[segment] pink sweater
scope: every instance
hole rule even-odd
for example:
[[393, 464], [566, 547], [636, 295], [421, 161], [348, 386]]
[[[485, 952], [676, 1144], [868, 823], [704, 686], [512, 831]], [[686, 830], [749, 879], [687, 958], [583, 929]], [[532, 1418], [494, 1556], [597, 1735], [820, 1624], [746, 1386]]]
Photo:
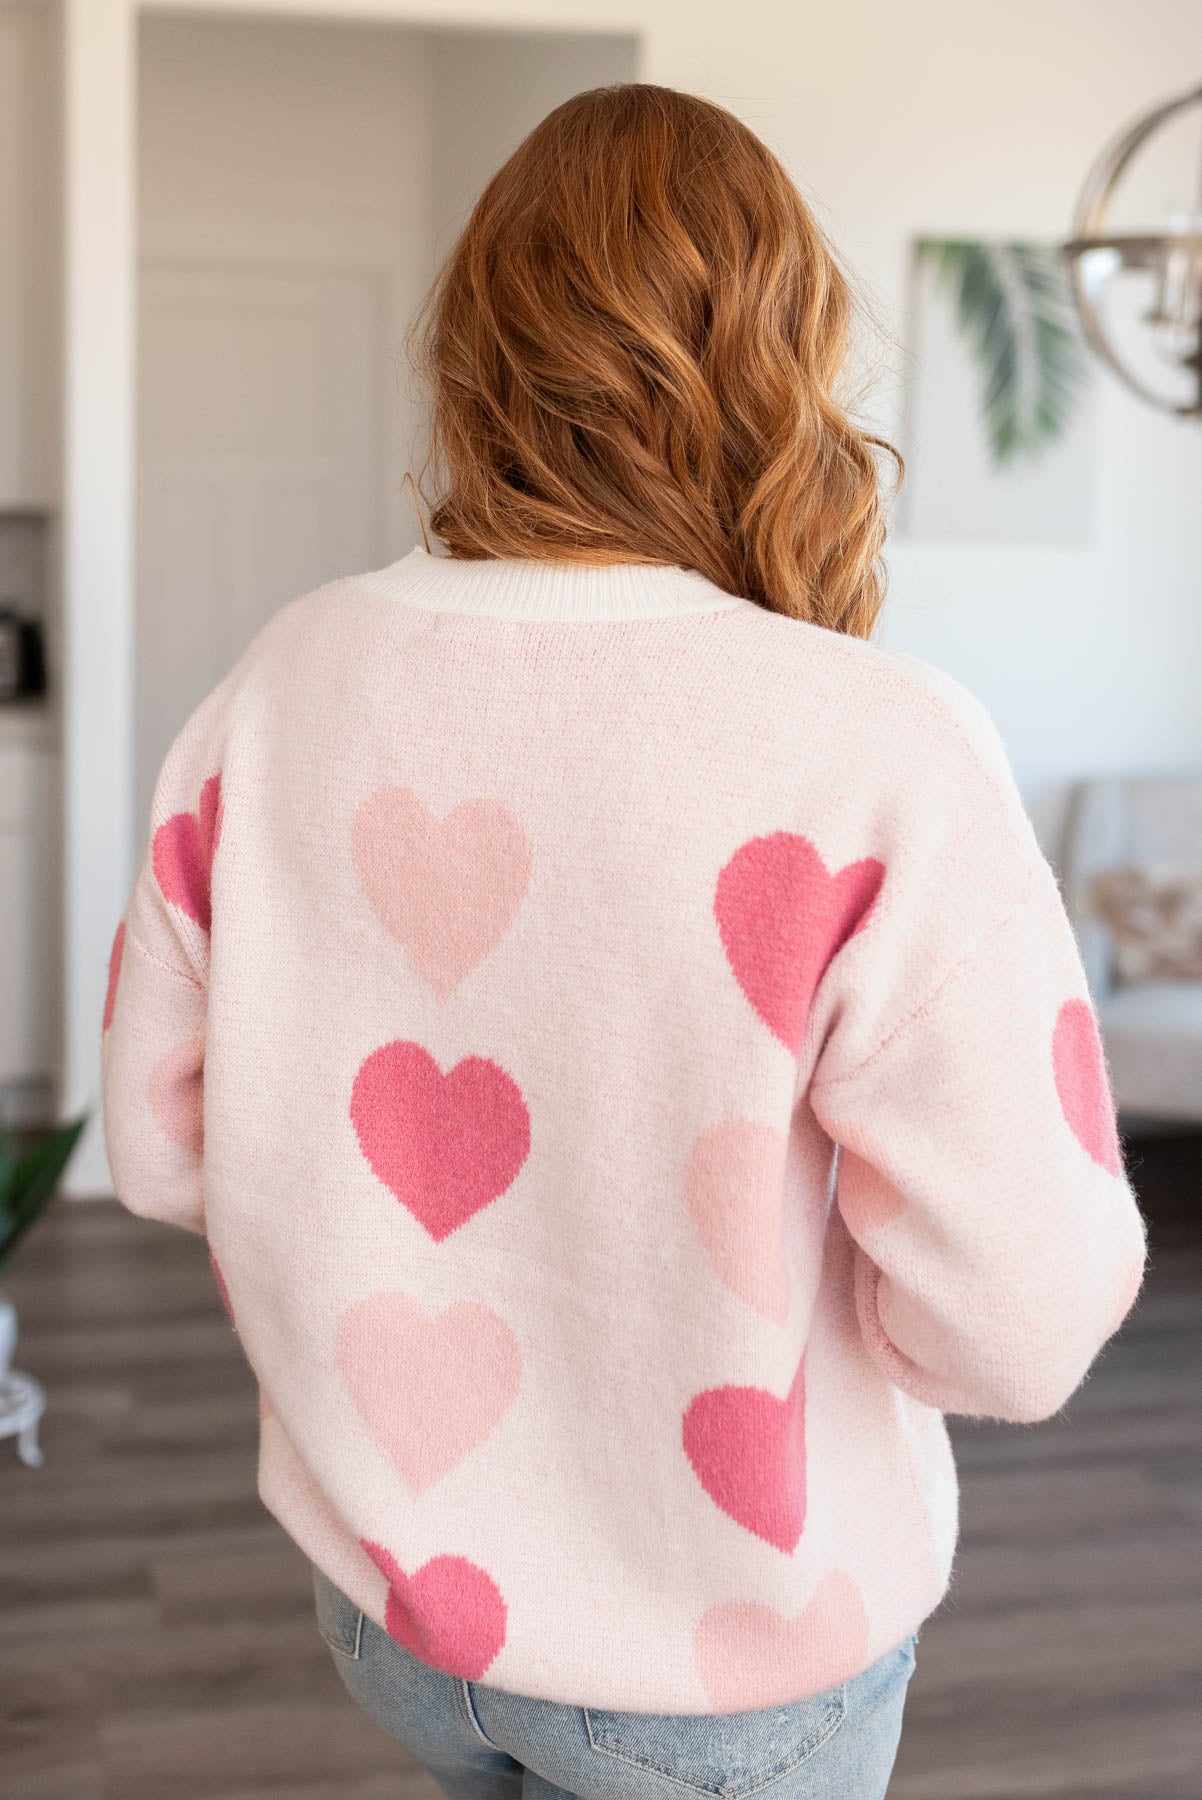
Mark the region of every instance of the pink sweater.
[[1073, 936], [987, 717], [957, 686], [916, 661], [767, 613], [680, 569], [453, 561], [415, 551], [388, 570], [335, 584], [284, 608], [182, 730], [158, 780], [148, 852], [115, 944], [105, 1026], [105, 1116], [115, 1185], [127, 1207], [207, 1234], [220, 1287], [262, 1391], [261, 1496], [302, 1549], [405, 1647], [452, 1674], [576, 1705], [686, 1713], [764, 1707], [841, 1683], [914, 1631], [946, 1591], [956, 1538], [956, 1486], [943, 1412], [1035, 1421], [1061, 1407], [1134, 1300], [1145, 1255], [1140, 1217], [1124, 1180], [1102, 1053]]

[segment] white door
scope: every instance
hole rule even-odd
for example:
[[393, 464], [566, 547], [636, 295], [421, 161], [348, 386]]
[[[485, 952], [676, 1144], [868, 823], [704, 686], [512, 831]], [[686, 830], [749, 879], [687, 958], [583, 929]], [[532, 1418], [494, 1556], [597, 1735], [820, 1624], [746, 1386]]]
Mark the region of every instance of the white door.
[[144, 830], [155, 776], [170, 742], [193, 708], [232, 665], [263, 623], [282, 603], [338, 575], [369, 569], [387, 560], [381, 473], [386, 451], [385, 408], [395, 382], [385, 339], [381, 284], [371, 272], [269, 271], [216, 266], [149, 263], [140, 274], [138, 596], [136, 666], [138, 819]]

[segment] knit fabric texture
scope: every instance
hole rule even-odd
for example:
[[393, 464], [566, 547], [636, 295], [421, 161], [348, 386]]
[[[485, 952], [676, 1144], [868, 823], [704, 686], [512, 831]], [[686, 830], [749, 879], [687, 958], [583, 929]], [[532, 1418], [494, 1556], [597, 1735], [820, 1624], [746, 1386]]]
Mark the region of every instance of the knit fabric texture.
[[943, 1413], [1036, 1421], [1061, 1407], [1134, 1300], [1144, 1267], [1144, 1231], [1124, 1174], [1102, 1048], [1070, 926], [987, 715], [959, 687], [918, 662], [765, 611], [680, 568], [457, 561], [417, 551], [381, 572], [336, 583], [282, 609], [180, 732], [157, 781], [147, 853], [114, 945], [104, 1033], [104, 1116], [115, 1187], [128, 1208], [206, 1234], [220, 1290], [262, 1393], [260, 1493], [301, 1548], [399, 1643], [449, 1674], [579, 1706], [682, 1714], [762, 1709], [850, 1679], [916, 1629], [946, 1592], [956, 1541], [956, 1484]]

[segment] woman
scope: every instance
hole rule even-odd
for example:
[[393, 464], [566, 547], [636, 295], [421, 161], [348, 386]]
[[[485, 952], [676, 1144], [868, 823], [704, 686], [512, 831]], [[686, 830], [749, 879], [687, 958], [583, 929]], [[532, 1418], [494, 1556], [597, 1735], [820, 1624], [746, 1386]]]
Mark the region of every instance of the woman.
[[890, 1776], [917, 1630], [946, 1590], [956, 1535], [956, 1488], [943, 1413], [1036, 1421], [1060, 1408], [1135, 1298], [1144, 1254], [1085, 981], [1066, 918], [987, 717], [953, 682], [868, 644], [883, 598], [877, 450], [837, 400], [850, 320], [847, 284], [781, 164], [728, 112], [671, 90], [633, 84], [577, 95], [535, 129], [486, 188], [439, 279], [426, 316], [440, 543], [285, 607], [185, 727], [161, 771], [147, 857], [116, 942], [106, 1021], [106, 1120], [113, 1172], [127, 1206], [206, 1233], [227, 1304], [263, 1391], [261, 1493], [316, 1566], [319, 1621], [351, 1694], [462, 1800], [527, 1793], [880, 1797]]

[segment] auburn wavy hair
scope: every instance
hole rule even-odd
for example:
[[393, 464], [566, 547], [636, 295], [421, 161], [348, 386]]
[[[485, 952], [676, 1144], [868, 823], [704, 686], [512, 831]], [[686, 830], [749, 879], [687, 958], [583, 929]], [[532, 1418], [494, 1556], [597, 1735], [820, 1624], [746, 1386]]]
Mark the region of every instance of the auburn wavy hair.
[[485, 187], [418, 316], [413, 348], [431, 397], [426, 477], [434, 479], [431, 524], [453, 557], [683, 565], [766, 608], [855, 636], [868, 637], [884, 600], [883, 512], [877, 455], [892, 447], [854, 423], [837, 397], [854, 315], [849, 287], [821, 230], [776, 156], [730, 112], [697, 97], [650, 84], [622, 84], [580, 93], [545, 117]]

